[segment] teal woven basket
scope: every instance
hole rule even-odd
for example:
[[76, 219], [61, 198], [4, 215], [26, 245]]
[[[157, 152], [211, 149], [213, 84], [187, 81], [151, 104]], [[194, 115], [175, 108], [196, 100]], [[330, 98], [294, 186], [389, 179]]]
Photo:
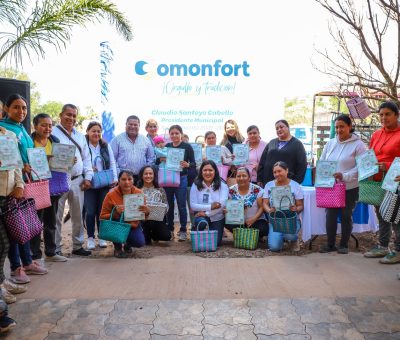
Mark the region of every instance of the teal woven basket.
[[367, 180], [361, 180], [363, 181], [359, 181], [359, 197], [358, 201], [364, 203], [371, 205], [378, 206], [381, 204], [384, 198], [386, 192], [382, 187], [382, 182], [371, 181]]
[[289, 210], [277, 210], [273, 213], [268, 214], [269, 220], [273, 227], [273, 231], [282, 233], [287, 234], [296, 234], [297, 228], [297, 213]]
[[115, 207], [112, 210], [109, 220], [100, 220], [100, 229], [99, 233], [98, 238], [116, 243], [125, 243], [128, 237], [129, 233], [131, 229], [131, 224], [122, 222], [124, 213], [121, 214], [120, 221], [113, 221], [112, 218]]

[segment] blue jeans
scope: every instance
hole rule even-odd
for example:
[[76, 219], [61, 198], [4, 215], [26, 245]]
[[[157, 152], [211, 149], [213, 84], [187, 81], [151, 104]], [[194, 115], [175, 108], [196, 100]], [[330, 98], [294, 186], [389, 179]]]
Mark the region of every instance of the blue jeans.
[[106, 187], [104, 188], [94, 189], [90, 189], [84, 192], [84, 197], [85, 219], [88, 237], [94, 237], [96, 223], [97, 225], [97, 230], [99, 233], [100, 219], [100, 214], [103, 202], [105, 197], [110, 188]]
[[224, 219], [217, 221], [211, 222], [209, 218], [210, 217], [195, 217], [194, 222], [194, 227], [191, 229], [194, 231], [198, 230], [201, 231], [206, 229], [208, 223], [209, 229], [210, 230], [217, 230], [218, 232], [218, 240], [217, 244], [219, 247], [222, 241], [222, 240], [225, 223]]
[[9, 260], [11, 269], [11, 271], [14, 271], [20, 267], [21, 267], [21, 260], [23, 266], [27, 266], [31, 264], [32, 263], [32, 259], [30, 251], [30, 243], [28, 240], [26, 243], [22, 244], [18, 244], [12, 241], [10, 241], [10, 247], [8, 253]]
[[[145, 239], [141, 224], [140, 224], [135, 228], [131, 228], [126, 242], [124, 247], [125, 249], [133, 247], [138, 248], [143, 247], [145, 244]], [[115, 250], [122, 250], [122, 244], [120, 243], [114, 243], [114, 246]]]
[[169, 208], [167, 216], [168, 218], [168, 227], [170, 231], [174, 232], [174, 197], [176, 198], [178, 206], [180, 225], [180, 231], [186, 232], [187, 218], [186, 200], [187, 190], [187, 175], [185, 175], [180, 177], [180, 187], [166, 187], [164, 188], [166, 192]]
[[297, 235], [301, 227], [300, 220], [297, 220], [297, 226], [296, 233], [294, 234], [285, 234], [278, 232], [274, 232], [273, 227], [271, 223], [269, 225], [268, 244], [268, 248], [272, 251], [280, 251], [283, 247], [283, 241], [286, 240], [291, 241], [295, 241], [298, 239], [298, 235]]

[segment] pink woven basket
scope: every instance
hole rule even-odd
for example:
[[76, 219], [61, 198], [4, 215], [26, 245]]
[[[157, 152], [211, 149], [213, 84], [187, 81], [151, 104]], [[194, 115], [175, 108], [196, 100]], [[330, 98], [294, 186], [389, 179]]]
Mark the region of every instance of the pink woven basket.
[[316, 201], [317, 207], [324, 208], [342, 208], [346, 206], [345, 201], [346, 203], [345, 195], [346, 191], [346, 187], [344, 182], [338, 182], [331, 188], [316, 187]]
[[355, 119], [363, 119], [367, 117], [371, 114], [371, 111], [366, 102], [363, 98], [359, 97], [357, 93], [351, 93], [347, 91], [347, 93], [345, 90], [344, 95], [352, 97], [350, 100], [346, 101], [346, 105], [348, 108], [351, 117]]
[[[33, 182], [30, 180], [30, 176], [27, 176], [28, 183], [25, 183], [24, 192], [23, 196], [26, 198], [33, 198], [35, 202], [35, 206], [37, 210], [40, 210], [51, 206], [50, 194], [49, 187], [49, 180], [41, 180]], [[40, 178], [38, 174], [32, 169], [38, 178]]]

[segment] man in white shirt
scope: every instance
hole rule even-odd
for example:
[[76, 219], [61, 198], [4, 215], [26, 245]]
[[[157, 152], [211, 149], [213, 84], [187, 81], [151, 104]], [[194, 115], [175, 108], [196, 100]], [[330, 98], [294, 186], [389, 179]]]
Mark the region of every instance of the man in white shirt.
[[77, 107], [71, 103], [64, 105], [60, 114], [60, 124], [53, 129], [53, 134], [60, 139], [60, 144], [76, 145], [76, 150], [75, 155], [76, 161], [70, 173], [71, 181], [71, 186], [69, 192], [63, 194], [59, 201], [57, 216], [56, 245], [56, 252], [61, 254], [61, 229], [66, 199], [68, 202], [70, 210], [72, 228], [72, 234], [73, 248], [72, 255], [89, 256], [92, 252], [83, 249], [84, 235], [82, 212], [84, 200], [84, 191], [91, 187], [91, 180], [93, 176], [93, 170], [90, 155], [89, 148], [87, 144], [85, 136], [77, 131], [74, 127], [76, 123], [77, 113]]
[[129, 170], [133, 172], [135, 181], [136, 183], [140, 169], [144, 166], [154, 164], [155, 160], [154, 150], [148, 138], [140, 134], [139, 135], [140, 120], [137, 116], [133, 115], [127, 118], [126, 123], [126, 132], [120, 134], [113, 139], [110, 144], [116, 161], [118, 174], [122, 170]]

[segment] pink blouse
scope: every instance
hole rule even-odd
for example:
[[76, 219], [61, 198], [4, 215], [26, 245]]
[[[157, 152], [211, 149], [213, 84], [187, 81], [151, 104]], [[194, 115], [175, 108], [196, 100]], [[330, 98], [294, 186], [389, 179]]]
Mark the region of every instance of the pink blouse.
[[[257, 175], [258, 165], [261, 158], [263, 152], [267, 144], [265, 141], [261, 140], [260, 141], [257, 147], [255, 148], [250, 147], [250, 144], [249, 146], [249, 160], [247, 164], [245, 165], [248, 170], [250, 171], [251, 177], [251, 182], [257, 182]], [[249, 144], [246, 140], [245, 144]]]

